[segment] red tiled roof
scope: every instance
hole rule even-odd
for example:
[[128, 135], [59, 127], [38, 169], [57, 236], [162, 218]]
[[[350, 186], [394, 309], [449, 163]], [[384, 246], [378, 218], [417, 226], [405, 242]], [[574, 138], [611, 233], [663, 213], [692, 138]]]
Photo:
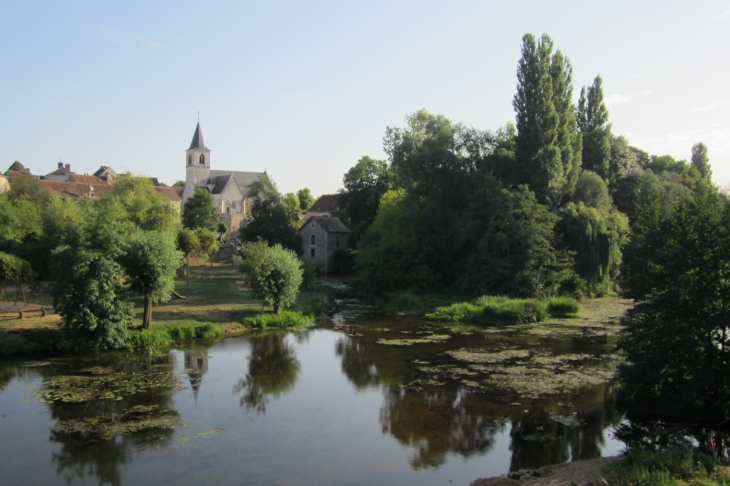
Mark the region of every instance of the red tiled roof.
[[181, 197], [175, 189], [177, 188], [169, 187], [155, 186], [155, 191], [164, 196], [170, 200], [176, 202], [181, 201]]
[[69, 182], [81, 183], [96, 184], [104, 184], [108, 185], [110, 184], [107, 180], [94, 176], [73, 174], [69, 176]]
[[18, 171], [7, 171], [6, 174], [12, 182], [24, 177], [33, 177], [33, 176], [27, 173]]

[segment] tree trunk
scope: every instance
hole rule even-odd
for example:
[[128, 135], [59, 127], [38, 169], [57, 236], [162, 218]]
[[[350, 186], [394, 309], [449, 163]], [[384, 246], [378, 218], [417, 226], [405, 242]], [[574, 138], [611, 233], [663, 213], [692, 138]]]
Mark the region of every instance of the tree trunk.
[[274, 313], [278, 315], [280, 310], [280, 305], [278, 301], [275, 301], [273, 305], [273, 309]]
[[145, 297], [144, 304], [143, 326], [141, 327], [144, 329], [149, 329], [152, 321], [152, 297]]
[[265, 303], [262, 300], [262, 305], [261, 316], [265, 315], [264, 314]]
[[190, 267], [190, 258], [188, 255], [187, 261], [187, 265], [186, 276], [187, 280], [186, 287], [187, 288], [189, 289], [189, 285]]
[[27, 299], [24, 290], [24, 286], [22, 283], [20, 286], [24, 302], [24, 303], [27, 308], [28, 304]]

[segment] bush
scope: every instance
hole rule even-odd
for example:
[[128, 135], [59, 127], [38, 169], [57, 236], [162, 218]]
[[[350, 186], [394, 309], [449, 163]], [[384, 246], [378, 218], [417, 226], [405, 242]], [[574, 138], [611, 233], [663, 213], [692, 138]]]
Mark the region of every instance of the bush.
[[720, 461], [715, 457], [695, 450], [677, 447], [658, 451], [632, 451], [608, 468], [607, 473], [608, 483], [615, 486], [674, 485], [695, 484], [700, 485], [723, 485], [730, 484], [730, 474], [726, 467], [720, 467]]
[[[541, 300], [513, 299], [503, 296], [482, 296], [472, 303], [463, 302], [444, 307], [439, 307], [433, 313], [425, 315], [426, 319], [435, 321], [456, 322], [460, 321], [478, 323], [484, 325], [514, 325], [541, 321], [550, 316], [561, 316], [578, 313], [578, 302], [571, 298], [552, 298], [545, 301]], [[572, 309], [570, 313], [564, 311], [564, 309]]]
[[244, 318], [242, 323], [247, 326], [256, 329], [265, 329], [273, 327], [280, 328], [284, 328], [303, 327], [312, 322], [313, 318], [296, 311], [282, 311], [278, 314], [266, 314], [259, 316]]
[[556, 317], [573, 317], [577, 316], [579, 309], [579, 303], [575, 298], [563, 296], [561, 297], [554, 297], [547, 299], [547, 306], [549, 314]]
[[330, 286], [317, 285], [309, 296], [292, 306], [292, 310], [306, 316], [321, 317], [326, 317], [335, 304], [334, 290]]
[[195, 339], [219, 337], [225, 334], [223, 329], [214, 323], [193, 321], [184, 321], [177, 325], [166, 325], [158, 326], [153, 329], [144, 329], [130, 332], [128, 342], [128, 347], [133, 350], [149, 351], [155, 351], [165, 347], [169, 347], [175, 341], [190, 339]]
[[130, 332], [127, 343], [129, 348], [133, 350], [144, 351], [155, 351], [161, 348], [168, 347], [172, 344], [172, 339], [169, 333], [163, 329], [144, 329], [142, 330]]

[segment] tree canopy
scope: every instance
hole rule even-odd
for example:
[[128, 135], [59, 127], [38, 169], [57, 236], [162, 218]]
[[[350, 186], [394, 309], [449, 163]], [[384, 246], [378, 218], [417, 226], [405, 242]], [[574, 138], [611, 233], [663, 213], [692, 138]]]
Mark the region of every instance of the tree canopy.
[[182, 223], [184, 228], [195, 230], [199, 228], [210, 230], [216, 229], [219, 217], [218, 210], [215, 208], [212, 194], [207, 190], [203, 188], [196, 188], [193, 195], [186, 200], [182, 213]]
[[296, 299], [303, 277], [303, 272], [300, 261], [294, 252], [284, 248], [278, 244], [270, 247], [263, 239], [255, 242], [247, 242], [242, 245], [241, 254], [242, 258], [241, 269], [251, 287], [254, 297], [262, 301], [262, 315], [264, 305], [272, 305], [274, 313], [278, 314], [282, 308], [292, 304]]
[[263, 174], [259, 180], [254, 183], [251, 192], [251, 196], [254, 200], [245, 226], [239, 230], [241, 241], [254, 242], [260, 239], [272, 246], [278, 244], [287, 249], [297, 252], [301, 252], [301, 240], [298, 232], [294, 227], [289, 213], [275, 185], [267, 175]]

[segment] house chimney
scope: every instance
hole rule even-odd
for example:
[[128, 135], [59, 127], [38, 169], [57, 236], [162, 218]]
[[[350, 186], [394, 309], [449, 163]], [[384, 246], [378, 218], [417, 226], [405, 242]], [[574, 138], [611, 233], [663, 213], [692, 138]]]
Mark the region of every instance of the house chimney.
[[65, 167], [68, 172], [70, 172], [70, 164], [65, 164]]

